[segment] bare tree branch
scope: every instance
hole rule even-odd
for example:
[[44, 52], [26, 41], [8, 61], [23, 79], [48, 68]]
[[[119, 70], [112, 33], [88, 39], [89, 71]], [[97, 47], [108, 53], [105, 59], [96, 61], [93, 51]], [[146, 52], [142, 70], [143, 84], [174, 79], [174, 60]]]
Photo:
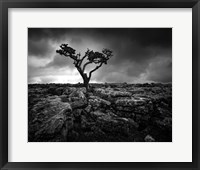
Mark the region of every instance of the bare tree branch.
[[92, 73], [98, 69], [104, 64], [102, 62], [100, 65], [96, 66], [96, 68], [90, 71], [89, 76], [89, 80], [90, 80]]
[[83, 57], [80, 61], [79, 65], [81, 68], [81, 65], [84, 60], [88, 55], [86, 53], [84, 57], [83, 55]]
[[84, 64], [83, 68], [83, 72], [84, 72], [87, 65], [92, 63], [93, 62], [89, 61], [88, 62]]

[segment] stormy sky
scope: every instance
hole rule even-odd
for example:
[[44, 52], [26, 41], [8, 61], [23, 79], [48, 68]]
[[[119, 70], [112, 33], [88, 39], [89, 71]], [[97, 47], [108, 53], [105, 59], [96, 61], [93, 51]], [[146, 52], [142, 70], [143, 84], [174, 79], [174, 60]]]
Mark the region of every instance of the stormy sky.
[[[109, 60], [107, 65], [104, 65], [92, 74], [91, 82], [96, 83], [121, 83], [125, 82], [130, 83], [160, 82], [165, 83], [172, 81], [172, 28], [28, 28], [28, 83], [75, 83], [82, 82], [82, 79], [73, 64], [73, 60], [57, 54], [56, 51], [62, 43], [68, 44], [83, 56], [86, 50], [88, 49], [101, 52], [103, 48], [107, 48], [113, 51], [113, 57]], [[86, 71], [90, 71], [95, 65], [91, 65]]]

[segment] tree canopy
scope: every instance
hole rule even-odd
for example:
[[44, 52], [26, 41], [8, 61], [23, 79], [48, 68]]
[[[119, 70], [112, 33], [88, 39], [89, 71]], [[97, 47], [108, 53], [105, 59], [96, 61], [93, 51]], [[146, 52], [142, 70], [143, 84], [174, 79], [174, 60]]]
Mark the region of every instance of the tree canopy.
[[[79, 72], [83, 79], [84, 83], [84, 84], [86, 87], [86, 89], [88, 89], [88, 85], [91, 78], [93, 72], [100, 68], [103, 64], [107, 64], [107, 62], [113, 55], [111, 50], [107, 49], [103, 49], [102, 52], [94, 52], [93, 50], [87, 49], [84, 56], [82, 56], [82, 58], [80, 53], [76, 53], [76, 50], [71, 47], [67, 44], [61, 44], [59, 50], [56, 50], [56, 52], [63, 56], [71, 58], [73, 61], [74, 59], [74, 63], [73, 63]], [[85, 72], [86, 67], [90, 64], [94, 64], [97, 66], [91, 70], [90, 71], [88, 76]]]

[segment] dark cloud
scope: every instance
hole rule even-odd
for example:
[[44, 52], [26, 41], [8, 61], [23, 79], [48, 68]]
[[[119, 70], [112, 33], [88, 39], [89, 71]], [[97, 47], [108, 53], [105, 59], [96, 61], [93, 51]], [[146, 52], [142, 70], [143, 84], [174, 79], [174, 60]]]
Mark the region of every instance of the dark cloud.
[[159, 82], [165, 82], [163, 83], [172, 82], [172, 73], [171, 75], [172, 67], [172, 61], [170, 60], [160, 59], [161, 60], [157, 59], [158, 60], [150, 64], [146, 71], [147, 79], [148, 80]]
[[[105, 65], [93, 74], [92, 80], [96, 82], [144, 82], [148, 81], [165, 82], [171, 82], [172, 78], [172, 28], [29, 28], [28, 33], [28, 51], [29, 57], [33, 57], [43, 59], [51, 59], [43, 68], [35, 68], [31, 71], [38, 75], [37, 69], [43, 69], [44, 74], [48, 75], [50, 71], [52, 72], [57, 70], [63, 68], [72, 70], [73, 66], [72, 61], [68, 58], [59, 55], [55, 52], [59, 47], [60, 44], [67, 43], [83, 55], [87, 48], [92, 49], [95, 51], [100, 51], [104, 48], [108, 48], [112, 50], [114, 55], [108, 62], [108, 65]], [[30, 75], [34, 74], [29, 72]]]
[[54, 50], [53, 46], [52, 46], [50, 41], [45, 39], [42, 39], [35, 41], [31, 39], [29, 39], [28, 42], [28, 54], [29, 56], [33, 56], [37, 58], [49, 58], [55, 50]]
[[73, 67], [72, 63], [73, 63], [70, 58], [64, 57], [58, 54], [56, 54], [51, 62], [50, 62], [44, 67], [54, 67], [56, 70], [56, 68], [60, 68], [64, 67], [71, 66]]

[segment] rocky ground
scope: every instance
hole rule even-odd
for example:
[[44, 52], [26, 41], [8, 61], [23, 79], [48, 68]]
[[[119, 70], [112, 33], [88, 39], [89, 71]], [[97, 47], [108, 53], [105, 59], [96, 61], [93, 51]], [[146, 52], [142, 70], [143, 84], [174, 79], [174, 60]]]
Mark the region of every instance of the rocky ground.
[[111, 142], [172, 142], [172, 88], [171, 84], [124, 84], [91, 84], [91, 91], [87, 96], [84, 88], [79, 86], [80, 84], [73, 85], [67, 84], [32, 84], [28, 85], [28, 141], [31, 142]]

